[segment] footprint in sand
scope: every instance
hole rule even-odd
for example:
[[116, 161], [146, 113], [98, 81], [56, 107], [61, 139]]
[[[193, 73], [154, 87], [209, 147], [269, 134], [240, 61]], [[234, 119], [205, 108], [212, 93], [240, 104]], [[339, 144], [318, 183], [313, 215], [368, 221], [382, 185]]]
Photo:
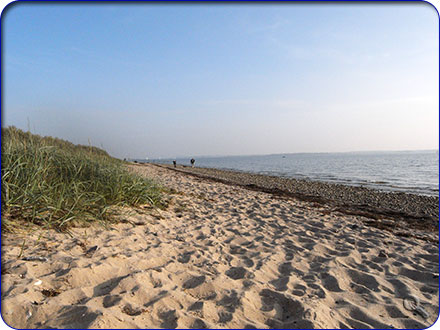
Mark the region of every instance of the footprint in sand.
[[241, 279], [245, 277], [247, 273], [246, 269], [242, 267], [233, 267], [231, 268], [225, 272], [226, 275], [231, 278], [235, 280]]
[[238, 297], [237, 292], [233, 290], [230, 295], [225, 295], [215, 304], [218, 306], [222, 306], [226, 311], [230, 313], [234, 313], [237, 307], [239, 307], [240, 303], [240, 297]]
[[198, 311], [203, 309], [204, 303], [203, 301], [198, 301], [194, 303], [188, 308], [188, 311]]
[[289, 277], [280, 277], [280, 278], [270, 281], [270, 284], [274, 286], [277, 291], [286, 291], [287, 289], [287, 285], [289, 282]]
[[127, 304], [122, 308], [122, 312], [130, 316], [137, 316], [141, 314], [146, 310], [138, 308], [131, 306], [133, 305]]
[[193, 277], [184, 282], [182, 286], [185, 289], [192, 289], [197, 287], [205, 282], [205, 278], [207, 278], [203, 275], [201, 276], [199, 276]]
[[251, 259], [245, 256], [244, 257], [243, 255], [242, 260], [246, 267], [253, 267], [254, 265], [254, 261]]
[[260, 309], [264, 312], [276, 311], [276, 316], [267, 320], [266, 324], [272, 328], [307, 328], [311, 329], [315, 327], [311, 321], [304, 319], [305, 315], [305, 310], [303, 305], [299, 301], [291, 299], [280, 293], [275, 292], [268, 289], [263, 289], [260, 293], [262, 307]]
[[195, 252], [193, 251], [189, 251], [191, 252], [186, 252], [178, 256], [177, 261], [181, 263], [188, 263], [191, 257], [191, 255]]
[[158, 315], [162, 322], [160, 326], [163, 328], [168, 329], [175, 329], [177, 326], [177, 322], [178, 318], [176, 314], [176, 310], [171, 310], [167, 311], [163, 311], [158, 313]]
[[207, 326], [201, 319], [197, 318], [197, 320], [196, 318], [192, 324], [191, 324], [190, 328], [193, 329], [206, 329], [207, 327]]
[[105, 296], [103, 300], [103, 306], [104, 308], [108, 308], [114, 306], [119, 303], [122, 299], [119, 295], [107, 295], [109, 296]]
[[226, 323], [232, 320], [233, 316], [232, 313], [224, 311], [220, 311], [218, 314], [219, 318], [218, 322], [221, 323]]

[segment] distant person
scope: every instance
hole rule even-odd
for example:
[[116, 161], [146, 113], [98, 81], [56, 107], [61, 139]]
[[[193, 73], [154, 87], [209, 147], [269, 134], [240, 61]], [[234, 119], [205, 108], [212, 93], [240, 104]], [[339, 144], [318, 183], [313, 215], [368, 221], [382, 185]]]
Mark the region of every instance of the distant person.
[[195, 161], [195, 160], [193, 157], [190, 161], [191, 163], [191, 167], [194, 167]]
[[175, 169], [176, 167], [176, 160], [173, 160], [173, 163]]

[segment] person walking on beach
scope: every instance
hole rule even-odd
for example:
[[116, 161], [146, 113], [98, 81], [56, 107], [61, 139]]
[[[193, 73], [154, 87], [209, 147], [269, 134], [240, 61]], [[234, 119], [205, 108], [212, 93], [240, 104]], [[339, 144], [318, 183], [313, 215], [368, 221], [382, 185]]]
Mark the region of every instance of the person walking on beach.
[[191, 167], [194, 167], [195, 160], [193, 157], [190, 161], [191, 163]]
[[176, 167], [176, 160], [173, 160], [173, 163], [175, 169]]

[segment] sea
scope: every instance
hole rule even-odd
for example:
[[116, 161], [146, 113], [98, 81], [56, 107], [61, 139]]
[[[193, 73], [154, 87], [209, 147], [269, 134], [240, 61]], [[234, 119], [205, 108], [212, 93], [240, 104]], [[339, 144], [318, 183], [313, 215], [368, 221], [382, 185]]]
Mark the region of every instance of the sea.
[[[282, 177], [314, 180], [349, 185], [366, 187], [384, 191], [402, 192], [433, 196], [439, 196], [439, 154], [437, 149], [427, 151], [362, 152], [326, 153], [300, 153], [245, 156], [199, 157], [195, 157], [195, 166], [202, 167], [234, 170]], [[173, 160], [182, 165], [190, 165], [190, 157], [186, 158], [149, 160], [148, 162], [171, 164]]]

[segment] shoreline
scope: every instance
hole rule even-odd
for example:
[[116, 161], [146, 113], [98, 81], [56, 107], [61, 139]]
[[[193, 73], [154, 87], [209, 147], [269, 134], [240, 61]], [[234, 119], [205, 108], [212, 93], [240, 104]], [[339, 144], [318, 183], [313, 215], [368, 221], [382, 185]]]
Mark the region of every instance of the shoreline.
[[[200, 168], [211, 168], [221, 170], [241, 172], [321, 182], [359, 187], [364, 187], [385, 192], [399, 192], [418, 195], [439, 197], [438, 170], [438, 157], [436, 162], [432, 159], [426, 160], [425, 165], [420, 164], [406, 163], [407, 159], [400, 162], [392, 163], [393, 159], [389, 159], [390, 163], [379, 163], [377, 157], [382, 155], [378, 152], [364, 153], [364, 157], [370, 154], [375, 158], [346, 159], [346, 161], [337, 157], [340, 153], [330, 153], [288, 154], [287, 160], [283, 154], [265, 155], [203, 157], [199, 156], [195, 165]], [[179, 165], [190, 167], [189, 157], [183, 158], [146, 159], [134, 160], [140, 164], [145, 163], [171, 165], [175, 159]], [[393, 153], [384, 151], [383, 157], [392, 157]], [[408, 151], [401, 151], [402, 156], [412, 156]], [[433, 151], [427, 154], [422, 152], [421, 156], [434, 155]], [[355, 156], [363, 153], [346, 153]], [[300, 158], [308, 155], [312, 157]], [[298, 160], [294, 157], [298, 155]]]
[[[221, 169], [198, 167], [193, 168], [183, 165], [179, 165], [175, 168], [168, 164], [148, 163], [151, 165], [187, 174], [196, 177], [226, 184], [239, 186], [251, 190], [264, 192], [284, 197], [315, 203], [319, 205], [329, 207], [328, 212], [339, 212], [343, 214], [363, 216], [372, 220], [368, 224], [383, 229], [397, 231], [402, 236], [413, 235], [410, 230], [415, 230], [422, 233], [418, 237], [425, 237], [432, 241], [438, 242], [439, 208], [439, 198], [435, 196], [430, 196], [399, 192], [386, 192], [369, 188], [305, 179], [287, 178], [247, 172]], [[134, 166], [141, 166], [144, 164], [137, 164]], [[433, 233], [436, 235], [430, 235], [426, 233]]]

